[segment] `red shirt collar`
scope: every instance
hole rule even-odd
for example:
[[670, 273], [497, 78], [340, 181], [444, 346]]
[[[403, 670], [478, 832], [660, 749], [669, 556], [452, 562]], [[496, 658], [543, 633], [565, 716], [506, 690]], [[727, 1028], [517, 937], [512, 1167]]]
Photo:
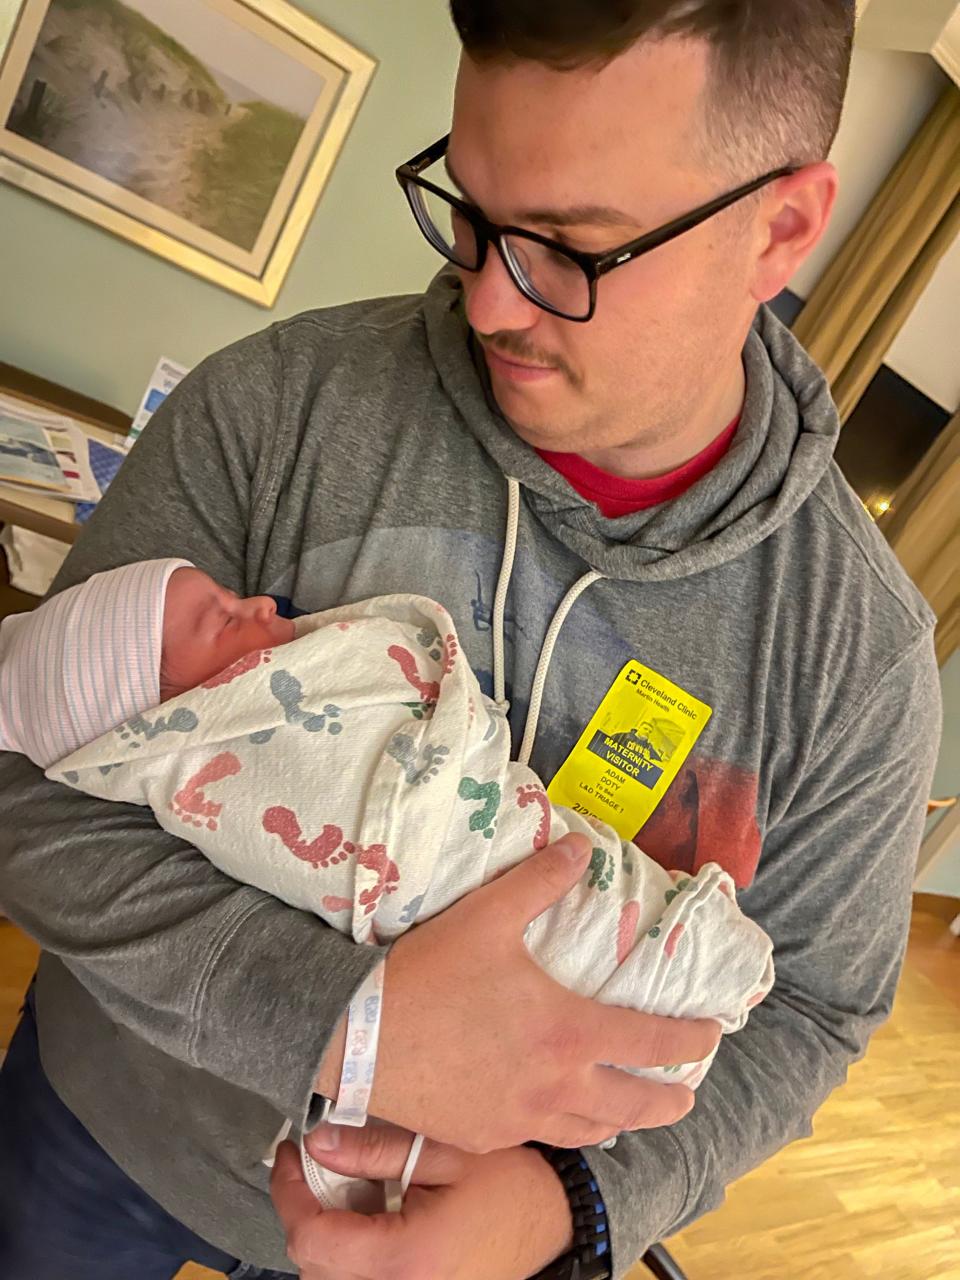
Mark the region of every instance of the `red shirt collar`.
[[577, 455], [536, 450], [540, 457], [568, 481], [580, 496], [595, 504], [605, 517], [617, 517], [633, 513], [678, 498], [717, 465], [731, 447], [740, 421], [739, 416], [700, 453], [677, 469], [655, 478], [630, 479], [609, 474]]

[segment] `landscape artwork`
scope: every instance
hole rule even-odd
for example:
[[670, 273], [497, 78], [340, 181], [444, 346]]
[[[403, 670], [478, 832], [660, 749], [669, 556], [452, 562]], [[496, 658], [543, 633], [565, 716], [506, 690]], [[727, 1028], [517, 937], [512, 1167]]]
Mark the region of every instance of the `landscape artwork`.
[[0, 70], [0, 114], [3, 157], [16, 165], [0, 164], [0, 177], [18, 179], [17, 167], [39, 178], [57, 181], [79, 198], [56, 201], [88, 216], [90, 201], [105, 205], [103, 225], [123, 233], [112, 212], [261, 280], [319, 153], [328, 172], [345, 133], [373, 67], [372, 61], [291, 7], [287, 30], [259, 13], [263, 0], [24, 0]]

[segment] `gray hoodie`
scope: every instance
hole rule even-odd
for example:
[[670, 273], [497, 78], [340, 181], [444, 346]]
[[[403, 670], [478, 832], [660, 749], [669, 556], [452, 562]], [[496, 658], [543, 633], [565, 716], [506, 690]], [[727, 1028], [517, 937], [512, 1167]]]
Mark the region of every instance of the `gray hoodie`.
[[[59, 577], [56, 590], [131, 559], [184, 556], [240, 592], [271, 592], [302, 612], [396, 590], [434, 596], [447, 606], [485, 691], [493, 691], [491, 610], [506, 518], [506, 474], [521, 484], [517, 563], [507, 601], [505, 670], [515, 753], [519, 748], [541, 645], [565, 593], [591, 569], [603, 574], [580, 595], [563, 625], [551, 663], [530, 762], [546, 781], [559, 769], [625, 663], [631, 658], [713, 711], [683, 766], [636, 837], [666, 867], [692, 870], [716, 860], [735, 876], [742, 908], [774, 938], [778, 983], [743, 1031], [725, 1040], [692, 1114], [671, 1128], [625, 1135], [613, 1150], [587, 1152], [609, 1208], [616, 1275], [622, 1276], [647, 1246], [721, 1203], [725, 1185], [810, 1129], [811, 1117], [889, 1013], [906, 941], [912, 873], [938, 741], [940, 710], [930, 614], [831, 460], [839, 423], [822, 376], [772, 314], [762, 309], [744, 350], [748, 395], [734, 445], [716, 468], [677, 500], [621, 519], [605, 519], [514, 434], [490, 404], [472, 359], [457, 282], [442, 272], [426, 295], [361, 303], [286, 320], [206, 360], [158, 411]], [[312, 1081], [336, 1020], [382, 950], [357, 946], [313, 918], [226, 878], [137, 809], [123, 810], [51, 784], [21, 756], [0, 756], [5, 811], [17, 820], [0, 827], [0, 902], [42, 944], [38, 1005], [43, 1064], [58, 1093], [115, 1160], [168, 1210], [214, 1244], [260, 1267], [289, 1267], [259, 1158], [285, 1115], [308, 1117]]]

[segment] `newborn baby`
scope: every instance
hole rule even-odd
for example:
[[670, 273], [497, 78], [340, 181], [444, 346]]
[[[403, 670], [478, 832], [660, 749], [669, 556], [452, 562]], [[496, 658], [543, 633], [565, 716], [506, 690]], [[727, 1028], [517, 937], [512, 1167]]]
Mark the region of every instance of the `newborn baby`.
[[[716, 1019], [727, 1034], [739, 1030], [773, 984], [772, 943], [763, 931], [739, 911], [731, 877], [713, 863], [690, 875], [667, 871], [598, 820], [552, 805], [538, 776], [513, 760], [506, 711], [484, 695], [461, 653], [451, 618], [439, 603], [410, 595], [383, 597], [290, 621], [278, 617], [271, 598], [240, 599], [183, 560], [132, 565], [103, 574], [0, 626], [0, 747], [25, 752], [54, 779], [99, 797], [150, 806], [162, 827], [193, 842], [221, 871], [321, 917], [359, 943], [390, 941], [570, 830], [588, 835], [594, 848], [590, 866], [574, 890], [530, 924], [524, 939], [533, 957], [558, 981], [585, 996], [662, 1015]], [[351, 1001], [346, 1055], [333, 1122], [364, 1123], [374, 1075], [382, 965]], [[374, 1208], [370, 1187], [318, 1169], [305, 1158], [308, 1181], [325, 1204]], [[697, 1087], [713, 1058], [698, 1063], [634, 1070], [634, 1074]]]

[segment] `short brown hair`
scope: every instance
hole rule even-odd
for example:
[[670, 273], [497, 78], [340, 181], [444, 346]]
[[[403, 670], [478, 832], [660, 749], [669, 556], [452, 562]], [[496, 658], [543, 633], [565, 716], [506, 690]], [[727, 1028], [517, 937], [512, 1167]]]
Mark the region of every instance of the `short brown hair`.
[[532, 60], [561, 70], [608, 62], [638, 41], [677, 37], [707, 40], [711, 50], [712, 86], [704, 105], [704, 133], [709, 157], [722, 167], [749, 177], [749, 170], [810, 163], [826, 158], [838, 128], [848, 78], [855, 25], [855, 0], [451, 0], [452, 16], [467, 52], [476, 60]]

